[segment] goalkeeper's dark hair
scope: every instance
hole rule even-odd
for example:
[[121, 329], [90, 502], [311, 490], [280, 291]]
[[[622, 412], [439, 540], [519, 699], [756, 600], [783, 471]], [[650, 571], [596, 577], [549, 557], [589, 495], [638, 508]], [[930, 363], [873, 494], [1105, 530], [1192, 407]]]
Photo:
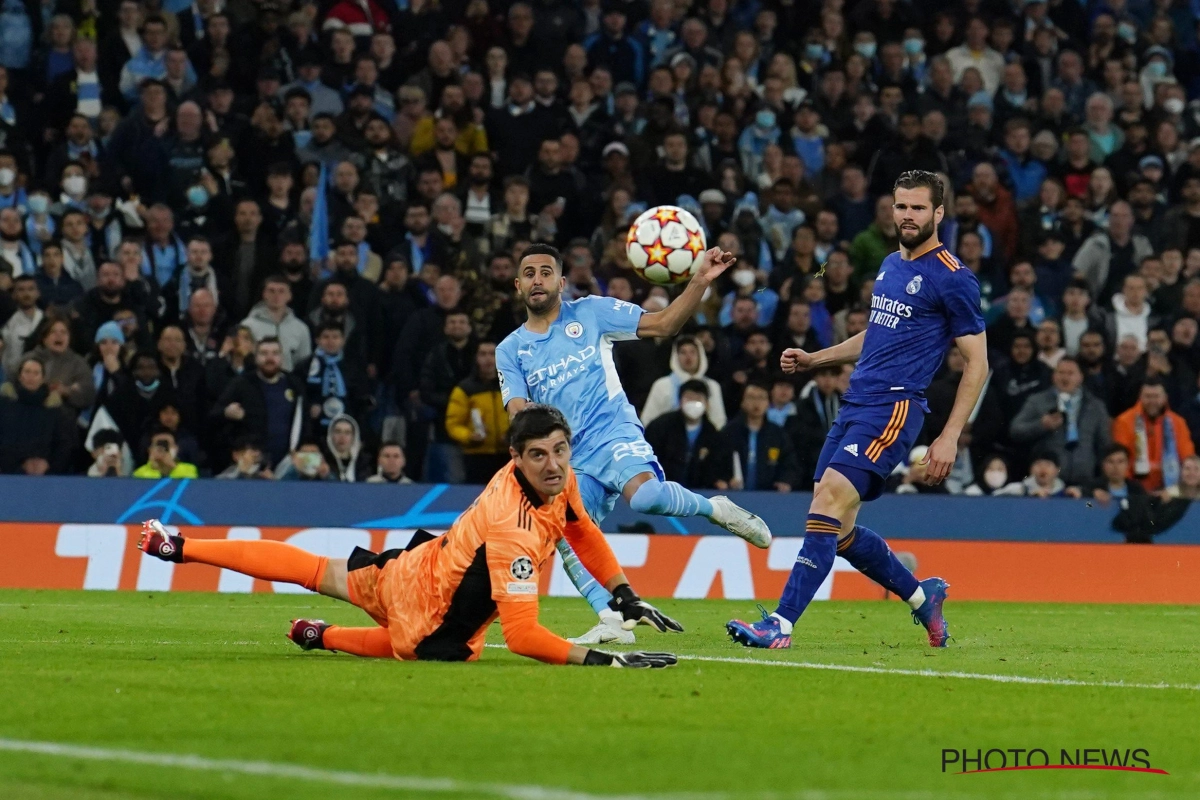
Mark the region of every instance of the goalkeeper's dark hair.
[[563, 258], [561, 253], [558, 249], [551, 245], [543, 243], [532, 243], [524, 251], [521, 256], [518, 266], [528, 257], [536, 255], [545, 255], [550, 256], [554, 260], [556, 268], [561, 275], [563, 271]]
[[512, 419], [509, 430], [509, 445], [519, 454], [523, 454], [527, 443], [533, 440], [546, 438], [555, 432], [561, 430], [569, 441], [572, 435], [570, 427], [564, 415], [556, 408], [542, 404], [530, 404], [521, 409]]
[[944, 186], [940, 177], [932, 172], [920, 170], [911, 170], [902, 173], [894, 183], [893, 196], [897, 189], [909, 189], [926, 188], [930, 190], [933, 209], [944, 205]]

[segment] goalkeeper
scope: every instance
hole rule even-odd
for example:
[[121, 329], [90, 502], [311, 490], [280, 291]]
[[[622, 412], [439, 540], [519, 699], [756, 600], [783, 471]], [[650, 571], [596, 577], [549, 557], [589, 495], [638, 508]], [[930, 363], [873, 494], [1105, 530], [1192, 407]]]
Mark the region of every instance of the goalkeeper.
[[589, 572], [614, 596], [609, 606], [622, 616], [626, 630], [645, 623], [659, 631], [683, 632], [682, 626], [639, 598], [628, 583], [602, 533], [585, 512], [570, 460], [570, 428], [560, 411], [545, 405], [529, 405], [514, 416], [510, 430], [510, 463], [498, 472], [476, 500], [441, 538], [419, 531], [408, 548], [377, 554], [357, 547], [346, 560], [321, 557], [279, 542], [191, 539], [170, 535], [156, 519], [146, 522], [138, 548], [157, 558], [178, 563], [203, 563], [236, 571], [263, 580], [289, 582], [356, 605], [378, 624], [371, 627], [342, 627], [315, 620], [294, 620], [288, 637], [302, 648], [340, 651], [360, 656], [408, 660], [473, 661], [482, 653], [487, 626], [499, 616], [506, 644], [513, 653], [553, 664], [628, 667], [664, 667], [677, 663], [670, 653], [608, 653], [572, 644], [538, 623], [538, 580], [543, 569], [551, 563], [557, 542], [565, 537]]

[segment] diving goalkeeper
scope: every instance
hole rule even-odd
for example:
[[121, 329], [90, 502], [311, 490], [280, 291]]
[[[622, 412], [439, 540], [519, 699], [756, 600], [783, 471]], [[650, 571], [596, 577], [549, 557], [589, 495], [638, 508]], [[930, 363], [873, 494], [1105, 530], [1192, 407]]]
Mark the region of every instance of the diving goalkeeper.
[[590, 573], [614, 596], [610, 604], [628, 630], [642, 623], [662, 632], [683, 632], [680, 624], [640, 599], [628, 583], [602, 533], [585, 512], [570, 460], [570, 429], [563, 415], [551, 406], [528, 405], [513, 418], [510, 430], [511, 463], [497, 473], [475, 501], [440, 538], [419, 532], [407, 549], [374, 553], [357, 547], [346, 559], [329, 559], [279, 542], [190, 539], [172, 535], [156, 520], [146, 521], [138, 547], [147, 554], [175, 563], [203, 563], [236, 571], [263, 580], [289, 582], [356, 605], [378, 624], [372, 627], [342, 627], [315, 620], [294, 620], [288, 637], [305, 650], [324, 649], [361, 656], [407, 660], [474, 661], [482, 654], [487, 626], [499, 616], [506, 645], [513, 653], [549, 663], [625, 667], [664, 667], [677, 663], [670, 653], [608, 653], [572, 644], [538, 623], [538, 578], [552, 559], [557, 542], [565, 537]]

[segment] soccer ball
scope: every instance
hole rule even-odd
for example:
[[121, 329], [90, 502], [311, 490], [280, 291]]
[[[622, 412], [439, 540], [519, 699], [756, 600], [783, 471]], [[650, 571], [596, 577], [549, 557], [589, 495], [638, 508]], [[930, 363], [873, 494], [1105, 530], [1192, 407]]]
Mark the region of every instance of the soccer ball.
[[627, 237], [626, 252], [634, 271], [650, 283], [662, 285], [681, 283], [689, 280], [702, 263], [707, 246], [704, 232], [700, 224], [690, 212], [675, 206], [664, 205], [649, 209], [634, 220]]

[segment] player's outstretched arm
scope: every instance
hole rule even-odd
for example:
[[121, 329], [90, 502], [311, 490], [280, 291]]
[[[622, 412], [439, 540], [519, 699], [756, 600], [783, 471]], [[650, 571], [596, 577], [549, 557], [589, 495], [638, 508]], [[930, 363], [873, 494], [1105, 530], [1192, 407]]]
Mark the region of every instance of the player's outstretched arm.
[[737, 261], [733, 254], [715, 247], [705, 252], [704, 262], [693, 276], [682, 294], [661, 311], [646, 313], [640, 317], [636, 334], [641, 338], [659, 338], [673, 336], [679, 332], [700, 306], [705, 292], [715, 279], [731, 267]]
[[861, 354], [865, 335], [863, 331], [834, 346], [810, 353], [798, 348], [785, 349], [781, 357], [781, 367], [784, 372], [790, 374], [801, 372], [829, 365], [838, 365], [856, 362]]
[[955, 342], [965, 362], [963, 373], [951, 412], [942, 432], [932, 444], [925, 456], [924, 461], [928, 466], [926, 481], [930, 484], [937, 484], [948, 476], [957, 458], [958, 441], [967, 422], [977, 403], [988, 374], [986, 332], [956, 337]]

